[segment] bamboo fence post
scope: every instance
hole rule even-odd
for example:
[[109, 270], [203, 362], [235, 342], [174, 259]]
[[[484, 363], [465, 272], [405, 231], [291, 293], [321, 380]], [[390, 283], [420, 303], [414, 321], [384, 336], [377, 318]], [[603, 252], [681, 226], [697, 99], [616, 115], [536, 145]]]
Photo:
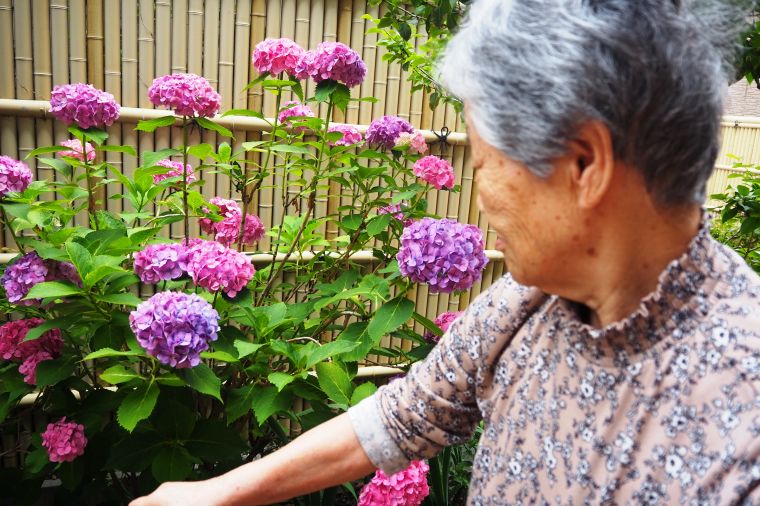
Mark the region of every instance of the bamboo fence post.
[[[251, 15], [251, 22], [249, 51], [248, 53], [250, 70], [249, 79], [255, 78], [258, 75], [250, 60], [253, 51], [256, 45], [266, 38], [266, 27], [267, 23], [266, 16], [266, 0], [254, 0], [252, 4]], [[248, 109], [260, 112], [263, 110], [263, 91], [260, 85], [248, 90], [247, 101]], [[264, 221], [261, 205], [261, 197], [264, 190], [260, 189], [251, 195], [251, 201], [249, 205], [251, 212], [259, 216], [263, 223], [271, 223]], [[253, 163], [261, 164], [263, 161], [261, 154], [252, 151], [247, 153], [246, 159]], [[252, 141], [261, 140], [263, 137], [260, 132], [249, 132], [248, 139]], [[264, 236], [259, 241], [256, 249], [261, 250], [269, 240], [268, 236]]]
[[[15, 98], [15, 91], [13, 65], [14, 61], [13, 26], [13, 5], [12, 0], [0, 0], [0, 59], [10, 71], [4, 73], [0, 78], [0, 96], [6, 98]], [[0, 116], [0, 153], [19, 159], [16, 118], [9, 116]], [[7, 231], [4, 230], [0, 237], [0, 249], [5, 250], [7, 244], [12, 244], [12, 240], [7, 242], [6, 237]], [[8, 436], [4, 436], [5, 441]]]
[[[153, 11], [154, 18], [149, 20], [143, 19], [144, 23], [153, 30], [154, 59], [155, 69], [153, 76], [156, 78], [172, 73], [172, 65], [171, 2], [167, 0], [158, 0], [154, 2]], [[172, 147], [172, 128], [160, 128], [153, 133], [154, 151]], [[177, 227], [171, 226], [162, 228], [160, 235], [164, 237], [175, 237]]]
[[[235, 0], [222, 0], [221, 6], [218, 69], [219, 87], [217, 91], [222, 95], [222, 110], [227, 110], [233, 107], [234, 68], [235, 52], [235, 12], [236, 4]], [[230, 178], [224, 174], [216, 174], [216, 195], [227, 198], [230, 194]], [[231, 140], [219, 138], [219, 142], [225, 141], [231, 144]]]
[[[105, 91], [112, 93], [118, 103], [122, 103], [122, 44], [120, 23], [121, 13], [121, 6], [119, 0], [106, 0], [102, 14], [104, 30], [104, 87]], [[122, 128], [129, 129], [127, 125], [118, 124], [109, 128], [109, 136], [108, 143], [114, 145], [122, 145]], [[117, 152], [106, 152], [105, 160], [119, 170], [124, 171], [124, 158], [122, 154]], [[101, 186], [96, 193], [97, 197], [101, 202], [100, 207], [105, 209], [110, 201], [107, 200], [109, 187]], [[117, 190], [120, 194], [123, 188], [119, 184]], [[115, 210], [121, 209], [122, 205], [113, 203], [119, 207]]]
[[[195, 34], [190, 38], [196, 38], [203, 41], [202, 58], [202, 74], [216, 91], [221, 93], [219, 79], [219, 45], [221, 8], [219, 0], [207, 0], [203, 9], [203, 28], [202, 39], [199, 34]], [[217, 194], [217, 174], [207, 173], [206, 169], [197, 172], [199, 177], [203, 179], [204, 183], [200, 190], [204, 198], [208, 200]], [[203, 139], [210, 144], [216, 150], [222, 139], [212, 132], [206, 132]]]
[[[139, 51], [139, 26], [138, 7], [131, 2], [121, 2], [121, 53], [122, 67], [121, 96], [123, 105], [136, 106], [139, 102], [139, 83], [138, 85], [140, 71], [138, 55]], [[139, 138], [137, 133], [131, 124], [123, 126], [121, 142], [126, 145], [137, 146]], [[128, 177], [132, 177], [138, 164], [137, 158], [122, 154], [122, 163], [123, 173]], [[133, 207], [127, 200], [121, 200], [122, 210], [134, 211]]]
[[[243, 91], [249, 80], [251, 65], [249, 46], [251, 38], [251, 0], [243, 0], [238, 3], [235, 22], [235, 52], [233, 72], [233, 89], [230, 91], [234, 108], [246, 108], [248, 103], [247, 93]], [[242, 144], [248, 140], [248, 132], [244, 131], [237, 133], [234, 141], [230, 140], [234, 151], [242, 150]], [[230, 198], [239, 202], [242, 198], [234, 187], [229, 187]]]
[[[187, 42], [188, 0], [172, 0], [171, 5], [171, 16], [169, 25], [171, 34], [171, 59], [171, 73], [187, 73], [187, 68], [188, 57], [187, 50]], [[177, 148], [183, 144], [184, 135], [182, 127], [174, 125], [171, 129], [171, 147]], [[185, 237], [186, 232], [192, 235], [192, 231], [186, 231], [184, 221], [171, 224], [171, 237], [179, 239]], [[175, 161], [183, 161], [182, 155], [177, 155]], [[188, 228], [191, 228], [192, 221], [188, 219]]]
[[[203, 68], [204, 12], [203, 0], [189, 0], [187, 7], [187, 40], [186, 44], [187, 48], [186, 53], [187, 62], [186, 67], [187, 72], [205, 77]], [[194, 130], [188, 138], [191, 145], [197, 142], [207, 142], [211, 136], [207, 132]], [[198, 179], [202, 175], [199, 170], [201, 160], [194, 156], [188, 156], [187, 160], [197, 173]], [[192, 236], [198, 236], [200, 232], [197, 219], [189, 222]], [[203, 193], [203, 188], [196, 188]], [[215, 143], [215, 135], [214, 138], [210, 143]]]
[[86, 17], [87, 13], [85, 0], [69, 0], [69, 70], [71, 83], [83, 82], [87, 82], [87, 52], [86, 29]]
[[[34, 36], [33, 50], [34, 84], [34, 98], [39, 99], [49, 99], [49, 94], [53, 86], [52, 77], [52, 69], [49, 3], [45, 0], [32, 0], [32, 25]], [[52, 119], [38, 119], [35, 126], [36, 138], [34, 147], [54, 145], [55, 141], [53, 134], [54, 125]], [[44, 166], [37, 166], [36, 179], [50, 179], [55, 180], [56, 176], [53, 170]], [[53, 200], [53, 194], [45, 193], [40, 197], [44, 200]]]
[[[350, 41], [350, 47], [359, 52], [366, 64], [366, 56], [363, 51], [364, 37], [364, 23], [356, 9], [361, 7], [363, 4], [357, 0], [340, 0], [339, 36], [341, 40], [345, 40]], [[350, 102], [345, 116], [345, 122], [354, 124], [359, 123], [359, 111], [361, 102]], [[361, 85], [357, 90], [361, 97], [364, 89]]]
[[[99, 89], [105, 89], [105, 74], [104, 65], [105, 51], [104, 49], [103, 0], [87, 0], [86, 5], [86, 20], [87, 82]], [[90, 226], [87, 212], [80, 212], [76, 219], [76, 224]], [[106, 202], [102, 188], [95, 191], [96, 199]]]
[[[145, 108], [152, 108], [153, 106], [148, 97], [148, 90], [155, 76], [156, 62], [155, 63], [156, 47], [154, 33], [155, 5], [152, 0], [140, 0], [137, 10], [138, 24], [138, 79], [137, 106]], [[138, 153], [155, 150], [155, 133], [142, 133], [137, 134]], [[155, 212], [156, 203], [153, 203], [149, 208], [150, 212]], [[142, 160], [138, 158], [136, 164], [141, 165]], [[167, 235], [162, 231], [161, 235]]]
[[[69, 43], [71, 35], [68, 29], [68, 11], [69, 7], [66, 0], [50, 0], [49, 4], [50, 14], [50, 34], [56, 34], [56, 40], [51, 40], [51, 58], [52, 84], [65, 84], [71, 82], [69, 71]], [[56, 121], [53, 124], [53, 137], [55, 144], [70, 137], [66, 127], [63, 123]], [[52, 174], [59, 181], [63, 178], [57, 171]]]

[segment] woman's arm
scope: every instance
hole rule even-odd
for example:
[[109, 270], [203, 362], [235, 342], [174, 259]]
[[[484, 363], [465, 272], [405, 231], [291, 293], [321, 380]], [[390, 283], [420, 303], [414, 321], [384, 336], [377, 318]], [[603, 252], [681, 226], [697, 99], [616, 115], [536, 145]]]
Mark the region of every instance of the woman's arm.
[[305, 433], [281, 449], [259, 460], [246, 464], [218, 477], [199, 482], [165, 483], [150, 495], [132, 501], [129, 506], [191, 506], [196, 505], [211, 506], [266, 505], [357, 479], [367, 475], [375, 469], [359, 443], [348, 415], [345, 413]]

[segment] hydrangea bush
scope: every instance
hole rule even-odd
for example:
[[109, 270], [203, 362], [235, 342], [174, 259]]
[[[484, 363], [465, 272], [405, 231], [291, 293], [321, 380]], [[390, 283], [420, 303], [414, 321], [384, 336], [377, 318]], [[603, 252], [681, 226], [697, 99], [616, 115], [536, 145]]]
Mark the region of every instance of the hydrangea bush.
[[[112, 95], [85, 84], [56, 86], [51, 99], [51, 114], [67, 125], [72, 138], [36, 149], [29, 155], [60, 174], [56, 181], [34, 180], [24, 162], [0, 156], [0, 211], [20, 251], [0, 275], [0, 304], [7, 316], [0, 328], [0, 422], [13, 425], [21, 399], [28, 394], [51, 421], [46, 430], [25, 442], [24, 480], [58, 477], [69, 492], [92, 503], [118, 503], [151, 490], [161, 481], [211, 477], [288, 441], [283, 420], [307, 429], [336, 415], [374, 392], [376, 384], [357, 378], [358, 365], [381, 353], [402, 369], [426, 355], [451, 319], [434, 322], [417, 313], [407, 295], [417, 282], [446, 293], [470, 289], [486, 265], [482, 236], [478, 228], [433, 216], [427, 212], [427, 191], [456, 191], [454, 169], [439, 157], [419, 158], [427, 149], [423, 135], [402, 118], [387, 116], [372, 122], [364, 137], [354, 126], [330, 123], [335, 109], [345, 111], [367, 68], [355, 51], [340, 43], [324, 43], [307, 52], [288, 39], [274, 39], [257, 44], [251, 61], [261, 75], [250, 83], [276, 95], [277, 112], [260, 141], [244, 143], [234, 151], [229, 142], [189, 144], [189, 130], [197, 128], [228, 138], [233, 134], [215, 121], [221, 98], [204, 78], [187, 73], [158, 77], [147, 92], [152, 103], [173, 113], [137, 124], [143, 133], [180, 125], [182, 143], [156, 153], [108, 143], [106, 127], [117, 119], [120, 109]], [[426, 463], [417, 463], [400, 478], [378, 476], [362, 491], [363, 504], [373, 504], [378, 495], [408, 497], [408, 501], [387, 504], [419, 504], [425, 494]], [[285, 213], [270, 231], [250, 209], [266, 177], [279, 174]], [[332, 184], [351, 196], [351, 202], [326, 215], [317, 215], [317, 192]], [[199, 190], [207, 174], [226, 173], [238, 194], [205, 199]], [[139, 166], [128, 176], [104, 159], [107, 150], [138, 158]], [[124, 200], [124, 213], [106, 212], [96, 190], [104, 185], [110, 198]], [[412, 343], [403, 349], [380, 347], [381, 338], [389, 335]], [[354, 252], [372, 250], [373, 270], [354, 261]], [[164, 231], [176, 222], [184, 223], [185, 236], [170, 241]], [[260, 112], [237, 109], [223, 114], [263, 117]], [[305, 79], [316, 82], [315, 96], [304, 96]], [[265, 253], [269, 261], [254, 265], [250, 253]], [[272, 248], [262, 252], [258, 244], [267, 234]], [[309, 402], [309, 410], [294, 410], [297, 399]], [[85, 225], [77, 225], [76, 215], [86, 215]], [[284, 93], [298, 99], [283, 104]], [[202, 237], [190, 235], [196, 224]]]

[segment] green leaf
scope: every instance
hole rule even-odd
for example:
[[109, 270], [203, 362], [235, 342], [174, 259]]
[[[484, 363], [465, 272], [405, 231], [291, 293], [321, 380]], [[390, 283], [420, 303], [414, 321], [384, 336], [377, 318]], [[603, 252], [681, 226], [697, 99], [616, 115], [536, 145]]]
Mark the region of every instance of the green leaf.
[[253, 354], [265, 345], [261, 344], [252, 343], [238, 339], [234, 341], [234, 346], [238, 352], [238, 357], [241, 359], [248, 356]]
[[119, 356], [145, 356], [145, 354], [140, 352], [131, 350], [129, 351], [118, 351], [111, 348], [103, 348], [90, 353], [81, 360], [91, 360], [101, 358]]
[[86, 136], [86, 140], [90, 140], [99, 146], [103, 144], [107, 140], [108, 136], [107, 132], [103, 130], [95, 128], [91, 128], [84, 130], [81, 129], [76, 126], [70, 126], [67, 130], [78, 139], [81, 139], [82, 135]]
[[237, 432], [220, 421], [202, 420], [197, 423], [194, 433], [185, 441], [185, 446], [191, 454], [204, 460], [213, 462], [221, 460], [234, 459], [239, 460], [242, 453], [248, 451], [248, 447], [241, 439]]
[[202, 117], [198, 117], [193, 120], [196, 121], [199, 126], [207, 130], [213, 131], [223, 136], [232, 138], [234, 139], [232, 132], [228, 129], [206, 118]]
[[135, 428], [138, 422], [149, 417], [154, 409], [160, 391], [158, 385], [153, 381], [143, 384], [125, 397], [118, 409], [117, 414], [117, 418], [120, 425], [130, 432]]
[[250, 384], [240, 388], [231, 390], [229, 392], [225, 404], [225, 412], [227, 416], [227, 425], [231, 424], [252, 409], [253, 396], [255, 388], [255, 384]]
[[412, 30], [410, 25], [405, 22], [401, 22], [397, 27], [397, 31], [404, 41], [408, 41], [412, 34]]
[[138, 378], [143, 378], [132, 369], [128, 369], [120, 364], [111, 367], [107, 369], [100, 374], [101, 379], [111, 384], [120, 384]]
[[326, 102], [338, 86], [338, 82], [333, 80], [325, 80], [318, 83], [315, 92], [315, 98], [317, 102]]
[[363, 216], [360, 214], [352, 214], [344, 217], [341, 221], [341, 227], [348, 231], [354, 231], [359, 229], [363, 220]]
[[106, 467], [129, 472], [136, 472], [141, 471], [149, 467], [156, 454], [164, 446], [165, 442], [164, 438], [154, 431], [148, 431], [131, 434], [117, 442], [112, 448]]
[[412, 318], [423, 326], [427, 330], [439, 337], [443, 335], [440, 328], [432, 321], [427, 318], [416, 312], [413, 311]]
[[332, 98], [334, 106], [345, 113], [348, 105], [350, 101], [350, 91], [348, 87], [343, 84], [338, 84], [338, 85], [332, 95]]
[[377, 390], [377, 386], [369, 381], [358, 386], [354, 391], [351, 397], [351, 405], [353, 406], [357, 404], [362, 400], [372, 395]]
[[137, 157], [137, 153], [133, 147], [125, 145], [103, 145], [98, 148], [99, 151], [112, 152], [118, 152], [127, 154], [132, 156]]
[[414, 310], [414, 303], [402, 296], [399, 296], [380, 307], [375, 313], [367, 328], [368, 332], [370, 336], [376, 344], [384, 335], [396, 329], [412, 317]]
[[68, 378], [74, 373], [76, 360], [76, 357], [61, 357], [56, 359], [43, 361], [38, 364], [36, 371], [36, 387], [41, 388], [54, 385]]
[[311, 154], [307, 147], [284, 144], [276, 144], [271, 146], [270, 150], [277, 152], [283, 152], [301, 154]]
[[221, 117], [232, 116], [238, 116], [253, 117], [261, 119], [266, 119], [262, 113], [257, 111], [246, 109], [234, 109], [224, 112]]
[[173, 148], [166, 148], [161, 150], [153, 152], [154, 151], [149, 151], [143, 152], [142, 157], [142, 167], [150, 167], [155, 166], [157, 162], [170, 157], [182, 153], [178, 150]]
[[355, 362], [364, 359], [375, 344], [369, 334], [367, 322], [353, 322], [338, 336], [337, 340], [358, 343], [358, 346], [350, 351], [345, 353], [341, 356], [341, 360], [348, 362]]
[[113, 304], [135, 307], [141, 303], [143, 300], [131, 293], [117, 293], [115, 294], [99, 295], [95, 297], [99, 301], [105, 302]]
[[25, 336], [22, 342], [30, 341], [35, 340], [42, 336], [46, 332], [52, 329], [57, 328], [62, 328], [62, 326], [67, 325], [68, 321], [65, 319], [54, 319], [52, 320], [48, 320], [37, 326], [29, 330]]
[[44, 147], [40, 147], [33, 150], [27, 155], [26, 155], [25, 159], [28, 159], [37, 156], [41, 154], [45, 154], [57, 152], [67, 150], [70, 148], [63, 146], [46, 146]]
[[209, 367], [205, 363], [201, 363], [196, 366], [189, 369], [178, 371], [178, 375], [192, 388], [201, 393], [212, 396], [222, 402], [220, 394], [221, 381]]
[[189, 476], [192, 471], [193, 465], [195, 461], [185, 448], [176, 444], [167, 445], [162, 447], [152, 461], [151, 466], [151, 471], [155, 479], [160, 483], [168, 481], [177, 481], [182, 480]]
[[350, 403], [350, 399], [352, 392], [352, 386], [349, 376], [341, 366], [333, 362], [321, 362], [316, 365], [317, 376], [320, 387], [328, 397], [340, 405], [347, 407]]
[[157, 129], [161, 127], [174, 125], [178, 118], [173, 115], [169, 115], [149, 120], [140, 120], [134, 130], [148, 132], [153, 132]]
[[[164, 395], [160, 396], [156, 407], [150, 419], [152, 425], [162, 434], [168, 439], [181, 440], [188, 438], [193, 431], [196, 423], [196, 413], [187, 406], [187, 402], [183, 404], [176, 392], [164, 390]], [[191, 402], [191, 396], [187, 395], [189, 402]], [[189, 390], [182, 390], [185, 392], [189, 394]]]
[[239, 362], [238, 358], [237, 358], [229, 353], [222, 351], [214, 351], [210, 352], [201, 352], [201, 358], [208, 359], [212, 359], [217, 360], [223, 362], [232, 363]]
[[25, 300], [58, 297], [63, 297], [73, 295], [81, 294], [82, 290], [78, 287], [68, 282], [54, 281], [42, 282], [32, 287], [24, 299]]
[[76, 268], [80, 276], [83, 278], [92, 270], [92, 256], [89, 250], [85, 247], [77, 242], [70, 241], [65, 244], [67, 254]]
[[369, 236], [375, 236], [387, 230], [392, 216], [391, 214], [384, 214], [378, 216], [374, 218], [368, 223], [367, 228], [367, 232]]
[[278, 391], [276, 387], [272, 386], [262, 387], [257, 385], [252, 395], [252, 408], [260, 426], [272, 415], [281, 411], [286, 411], [291, 408], [292, 398], [290, 394], [282, 393]]
[[278, 392], [282, 391], [282, 389], [293, 381], [295, 377], [289, 374], [281, 372], [272, 372], [267, 377], [268, 381], [273, 384], [277, 387]]
[[315, 351], [309, 354], [306, 365], [307, 370], [317, 363], [334, 356], [348, 352], [359, 346], [359, 343], [345, 340], [340, 342], [336, 340], [325, 344], [316, 349]]

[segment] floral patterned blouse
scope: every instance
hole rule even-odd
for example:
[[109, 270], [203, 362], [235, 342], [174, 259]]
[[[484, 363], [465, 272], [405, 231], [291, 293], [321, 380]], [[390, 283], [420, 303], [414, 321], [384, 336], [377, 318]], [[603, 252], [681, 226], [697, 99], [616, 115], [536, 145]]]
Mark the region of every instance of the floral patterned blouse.
[[760, 504], [760, 279], [737, 254], [713, 240], [703, 226], [682, 257], [673, 261], [660, 276], [658, 286], [628, 318], [600, 329], [583, 324], [578, 304], [518, 284], [505, 275], [475, 300], [424, 361], [414, 365], [406, 377], [383, 387], [349, 411], [353, 426], [370, 460], [388, 474], [404, 468], [410, 460], [432, 457], [445, 446], [467, 441], [480, 419], [485, 426], [474, 463], [468, 499], [470, 505], [678, 504], [683, 505]]

